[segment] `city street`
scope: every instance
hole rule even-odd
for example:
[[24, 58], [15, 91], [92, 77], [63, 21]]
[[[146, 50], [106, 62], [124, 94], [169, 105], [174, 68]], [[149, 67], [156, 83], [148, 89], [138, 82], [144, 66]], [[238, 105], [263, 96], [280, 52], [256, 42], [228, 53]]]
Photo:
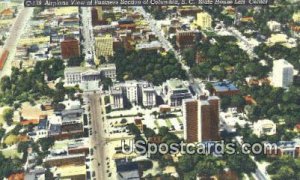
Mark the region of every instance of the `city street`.
[[167, 38], [163, 36], [161, 28], [160, 28], [156, 25], [156, 21], [154, 17], [152, 17], [152, 15], [146, 12], [143, 7], [137, 6], [139, 7], [135, 7], [136, 11], [142, 14], [142, 15], [147, 22], [148, 22], [151, 29], [155, 34], [158, 38], [161, 43], [163, 48], [167, 51], [172, 51], [174, 54], [176, 58], [181, 65], [183, 70], [185, 70], [190, 83], [193, 87], [198, 89], [197, 91], [202, 93], [201, 89], [202, 89], [199, 84], [195, 82], [195, 80], [193, 76], [190, 72], [190, 68], [185, 64], [181, 54], [176, 50], [174, 48], [168, 39], [165, 39]]
[[104, 180], [106, 179], [105, 164], [105, 159], [106, 155], [105, 150], [105, 143], [106, 145], [104, 134], [103, 123], [101, 113], [100, 91], [96, 92], [85, 92], [84, 96], [88, 99], [88, 104], [90, 108], [90, 115], [92, 132], [92, 136], [90, 136], [91, 143], [90, 147], [94, 153], [92, 155], [94, 159], [92, 163], [93, 168], [92, 168], [95, 173], [95, 178], [98, 180]]
[[83, 52], [86, 56], [85, 55], [85, 59], [88, 63], [86, 65], [94, 63], [95, 54], [94, 41], [93, 28], [92, 23], [91, 12], [91, 8], [89, 7], [81, 7], [81, 17], [82, 27], [81, 31], [83, 38], [83, 43], [82, 41], [83, 47]]
[[11, 63], [13, 59], [15, 56], [16, 48], [19, 40], [21, 36], [24, 31], [28, 21], [29, 21], [31, 16], [33, 12], [33, 8], [24, 8], [20, 10], [20, 11], [15, 22], [11, 28], [9, 37], [5, 42], [5, 44], [2, 51], [7, 50], [9, 51], [9, 56], [3, 68], [0, 72], [0, 78], [1, 78], [6, 75], [10, 75], [11, 73]]

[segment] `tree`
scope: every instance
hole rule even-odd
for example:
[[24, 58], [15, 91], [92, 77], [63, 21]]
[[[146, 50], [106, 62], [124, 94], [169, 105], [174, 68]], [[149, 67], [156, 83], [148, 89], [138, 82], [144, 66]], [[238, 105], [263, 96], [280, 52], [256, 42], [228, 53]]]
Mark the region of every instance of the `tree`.
[[9, 125], [12, 125], [13, 120], [14, 110], [11, 108], [6, 108], [3, 112], [3, 118], [7, 124], [7, 125], [11, 126]]
[[52, 137], [48, 137], [46, 138], [42, 138], [38, 140], [38, 142], [41, 146], [43, 152], [44, 150], [44, 152], [49, 150], [49, 148], [53, 146], [55, 141], [56, 140]]
[[111, 78], [105, 78], [102, 80], [103, 88], [104, 90], [108, 90], [111, 85], [112, 87], [112, 82]]
[[206, 178], [204, 179], [209, 178], [214, 175], [218, 175], [222, 168], [223, 167], [219, 164], [217, 159], [211, 156], [207, 156], [203, 161], [199, 161], [196, 166], [195, 168], [199, 176]]
[[1, 89], [3, 92], [7, 90], [11, 89], [12, 84], [11, 83], [10, 77], [6, 76], [5, 76], [3, 77], [2, 77], [1, 82], [0, 86], [1, 84]]
[[156, 111], [154, 111], [150, 114], [154, 115], [155, 119], [157, 118], [158, 112]]
[[168, 127], [163, 126], [159, 128], [159, 135], [163, 136], [163, 137], [167, 135], [169, 131]]
[[9, 158], [5, 158], [1, 151], [0, 154], [0, 179], [8, 178], [11, 174], [22, 171], [22, 163], [17, 159], [13, 160]]
[[291, 168], [287, 166], [282, 166], [284, 167], [280, 167], [280, 168], [276, 174], [271, 178], [275, 180], [290, 179], [297, 179], [297, 177], [295, 171]]
[[186, 48], [188, 49], [184, 49], [183, 52], [183, 56], [186, 61], [188, 66], [191, 67], [195, 64], [195, 58], [196, 52], [195, 54], [195, 49], [191, 48]]
[[178, 164], [178, 168], [183, 172], [188, 172], [193, 170], [195, 166], [198, 162], [200, 158], [196, 155], [192, 155], [186, 154], [179, 158]]
[[228, 109], [230, 106], [231, 102], [231, 98], [227, 96], [223, 96], [225, 97], [221, 97], [221, 108], [224, 110]]
[[245, 173], [248, 174], [254, 172], [256, 172], [255, 171], [257, 167], [256, 165], [251, 158], [247, 155], [240, 153], [238, 154], [233, 155], [235, 156], [227, 155], [227, 157], [226, 162], [230, 169], [231, 169], [239, 174]]
[[141, 132], [140, 131], [136, 125], [132, 123], [128, 124], [127, 123], [127, 128], [129, 131], [130, 132], [136, 136], [139, 136]]
[[84, 60], [83, 56], [79, 56], [81, 57], [71, 57], [68, 61], [68, 66], [80, 66], [81, 64]]
[[2, 128], [0, 128], [0, 143], [5, 134], [6, 130]]
[[147, 138], [151, 137], [155, 136], [155, 134], [154, 130], [151, 129], [146, 127], [145, 129], [144, 127], [144, 131], [143, 131], [146, 138], [149, 139]]
[[124, 117], [120, 122], [122, 124], [128, 123], [127, 122], [127, 121]]
[[236, 95], [232, 97], [231, 102], [231, 106], [239, 108], [243, 108], [246, 104], [246, 102], [244, 98], [240, 95]]

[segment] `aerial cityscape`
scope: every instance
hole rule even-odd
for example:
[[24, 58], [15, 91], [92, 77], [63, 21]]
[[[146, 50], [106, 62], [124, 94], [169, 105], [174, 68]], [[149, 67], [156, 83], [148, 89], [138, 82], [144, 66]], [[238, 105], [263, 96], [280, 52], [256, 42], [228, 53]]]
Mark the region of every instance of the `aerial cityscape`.
[[[276, 180], [300, 180], [300, 0], [276, 0], [266, 5], [192, 5], [180, 6], [160, 4], [168, 1], [149, 1], [155, 5], [133, 6], [131, 1], [121, 1], [131, 6], [106, 5], [102, 6], [44, 6], [26, 7], [30, 1], [18, 0], [0, 0], [0, 179], [9, 180]], [[254, 2], [263, 4], [263, 0]]]

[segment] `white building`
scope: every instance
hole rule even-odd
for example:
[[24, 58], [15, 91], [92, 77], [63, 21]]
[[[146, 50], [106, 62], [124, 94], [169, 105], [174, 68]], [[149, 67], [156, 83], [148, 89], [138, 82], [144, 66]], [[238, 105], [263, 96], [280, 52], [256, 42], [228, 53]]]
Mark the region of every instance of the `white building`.
[[85, 71], [81, 74], [82, 78], [82, 81], [80, 85], [80, 88], [86, 90], [96, 90], [100, 89], [101, 73], [99, 70], [100, 69], [90, 69], [86, 71]]
[[154, 88], [151, 83], [150, 85], [149, 83], [147, 84], [143, 84], [141, 88], [142, 94], [142, 102], [143, 106], [148, 107], [154, 107], [156, 104], [156, 92]]
[[236, 125], [238, 125], [242, 128], [244, 128], [246, 124], [252, 125], [251, 124], [249, 121], [246, 121], [246, 118], [244, 114], [243, 113], [239, 113], [234, 109], [228, 109], [228, 111], [226, 112], [220, 112], [220, 117], [221, 127], [229, 133], [235, 133], [236, 131]]
[[206, 12], [200, 12], [202, 13], [197, 13], [197, 18], [195, 22], [197, 26], [201, 27], [201, 29], [208, 29], [212, 28], [212, 18], [210, 14]]
[[79, 85], [81, 88], [86, 89], [95, 89], [99, 88], [100, 81], [102, 76], [106, 77], [107, 78], [111, 78], [114, 82], [116, 79], [116, 66], [113, 64], [104, 64], [106, 65], [102, 65], [97, 69], [90, 68], [84, 67], [69, 67], [65, 68], [64, 74], [65, 82], [64, 86], [72, 86]]
[[154, 41], [150, 42], [140, 43], [136, 45], [136, 50], [157, 50], [161, 49], [162, 46], [160, 42], [158, 41]]
[[122, 89], [120, 86], [114, 86], [110, 88], [110, 102], [112, 109], [123, 109], [124, 107], [124, 101]]
[[82, 80], [82, 73], [87, 69], [83, 67], [67, 67], [66, 69], [65, 67], [64, 74], [65, 82], [65, 86], [73, 86], [81, 84]]
[[275, 135], [276, 133], [276, 125], [273, 121], [265, 119], [263, 120], [259, 120], [253, 124], [253, 133], [257, 135], [259, 137], [261, 137], [263, 135]]
[[188, 87], [188, 83], [187, 85], [184, 81], [177, 79], [169, 79], [171, 80], [167, 80], [163, 85], [163, 97], [166, 103], [171, 106], [181, 106], [182, 104], [182, 100], [184, 99], [188, 99], [192, 97], [192, 95]]
[[104, 65], [100, 65], [99, 69], [101, 73], [101, 75], [102, 75], [107, 78], [111, 78], [109, 79], [115, 80], [116, 78], [116, 68], [115, 64], [102, 64]]
[[147, 107], [151, 106], [152, 107], [156, 105], [156, 92], [152, 84], [148, 82], [144, 81], [138, 81], [132, 80], [130, 81], [126, 81], [123, 83], [114, 84], [110, 89], [110, 102], [112, 106], [113, 109], [117, 109], [124, 108], [124, 98], [127, 98], [130, 103], [134, 104], [138, 104], [140, 103]]
[[279, 59], [281, 60], [274, 61], [273, 63], [272, 80], [273, 86], [277, 87], [281, 87], [286, 88], [293, 84], [293, 77], [294, 67], [290, 63], [283, 59]]
[[281, 29], [281, 24], [279, 22], [275, 21], [269, 21], [268, 20], [267, 25], [272, 32], [279, 32]]
[[125, 92], [127, 98], [131, 103], [136, 104], [138, 103], [138, 96], [137, 81], [133, 80], [131, 81], [127, 81], [121, 86], [124, 88]]

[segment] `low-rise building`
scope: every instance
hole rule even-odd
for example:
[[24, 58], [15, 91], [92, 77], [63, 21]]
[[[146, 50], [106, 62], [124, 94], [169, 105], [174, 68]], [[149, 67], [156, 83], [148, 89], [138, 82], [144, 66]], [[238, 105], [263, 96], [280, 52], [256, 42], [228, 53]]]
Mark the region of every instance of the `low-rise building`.
[[273, 144], [268, 142], [265, 142], [264, 144], [266, 151], [267, 156], [271, 156], [272, 157], [277, 156], [281, 157], [282, 156], [290, 156], [294, 158], [299, 158], [300, 156], [300, 145], [298, 142], [294, 141], [280, 141], [278, 142]]
[[58, 153], [52, 152], [52, 153], [48, 155], [48, 156], [44, 158], [44, 163], [49, 165], [52, 166], [58, 166], [73, 165], [75, 164], [80, 165], [85, 164], [85, 154], [67, 154], [66, 152], [62, 152]]
[[292, 17], [293, 21], [296, 22], [300, 22], [300, 11], [296, 12], [295, 12]]
[[67, 67], [66, 69], [65, 67], [64, 74], [65, 82], [65, 86], [73, 86], [81, 84], [82, 80], [82, 73], [88, 69], [84, 67]]
[[115, 64], [101, 64], [99, 67], [99, 69], [101, 73], [101, 75], [102, 75], [107, 78], [109, 78], [113, 80], [117, 79], [116, 78], [116, 68]]
[[188, 99], [192, 97], [192, 95], [188, 87], [188, 83], [178, 79], [169, 79], [171, 80], [167, 80], [163, 85], [163, 96], [166, 103], [171, 106], [181, 106], [182, 104], [182, 100], [184, 99]]
[[276, 125], [273, 121], [266, 119], [262, 120], [259, 120], [253, 124], [253, 133], [257, 135], [259, 137], [263, 136], [264, 135], [275, 135], [276, 133]]
[[84, 164], [80, 165], [71, 165], [56, 167], [55, 166], [54, 171], [53, 173], [54, 177], [62, 180], [68, 180], [66, 179], [77, 180], [82, 180], [87, 179], [86, 176], [86, 170], [87, 172], [86, 165]]
[[214, 82], [212, 83], [213, 89], [213, 91], [212, 89], [214, 95], [219, 96], [231, 96], [239, 94], [240, 91], [239, 90], [234, 84], [228, 81], [222, 81], [218, 82]]
[[281, 24], [279, 22], [275, 21], [268, 21], [267, 24], [269, 28], [272, 32], [279, 32], [281, 29]]
[[43, 138], [48, 137], [49, 133], [48, 127], [49, 129], [49, 124], [47, 119], [43, 119], [41, 120], [40, 120], [38, 125], [32, 129], [34, 130], [32, 131], [27, 133], [27, 135], [36, 141], [37, 140], [41, 138]]
[[117, 175], [117, 179], [120, 180], [129, 180], [127, 179], [136, 180], [140, 180], [139, 170], [137, 162], [129, 162], [128, 160], [124, 159], [118, 159], [120, 160], [116, 160]]
[[153, 42], [140, 43], [136, 45], [136, 50], [149, 50], [147, 51], [152, 50], [160, 50], [162, 47], [161, 43], [158, 41], [151, 41]]
[[4, 9], [4, 10], [0, 12], [0, 19], [12, 19], [14, 16], [14, 11], [10, 8], [6, 8], [8, 9]]
[[226, 112], [220, 112], [220, 116], [221, 128], [223, 128], [226, 132], [231, 133], [235, 133], [236, 131], [236, 125], [237, 125], [243, 128], [247, 124], [252, 124], [248, 122], [250, 121], [246, 121], [246, 118], [244, 114], [240, 113], [233, 109], [228, 109], [228, 111]]

